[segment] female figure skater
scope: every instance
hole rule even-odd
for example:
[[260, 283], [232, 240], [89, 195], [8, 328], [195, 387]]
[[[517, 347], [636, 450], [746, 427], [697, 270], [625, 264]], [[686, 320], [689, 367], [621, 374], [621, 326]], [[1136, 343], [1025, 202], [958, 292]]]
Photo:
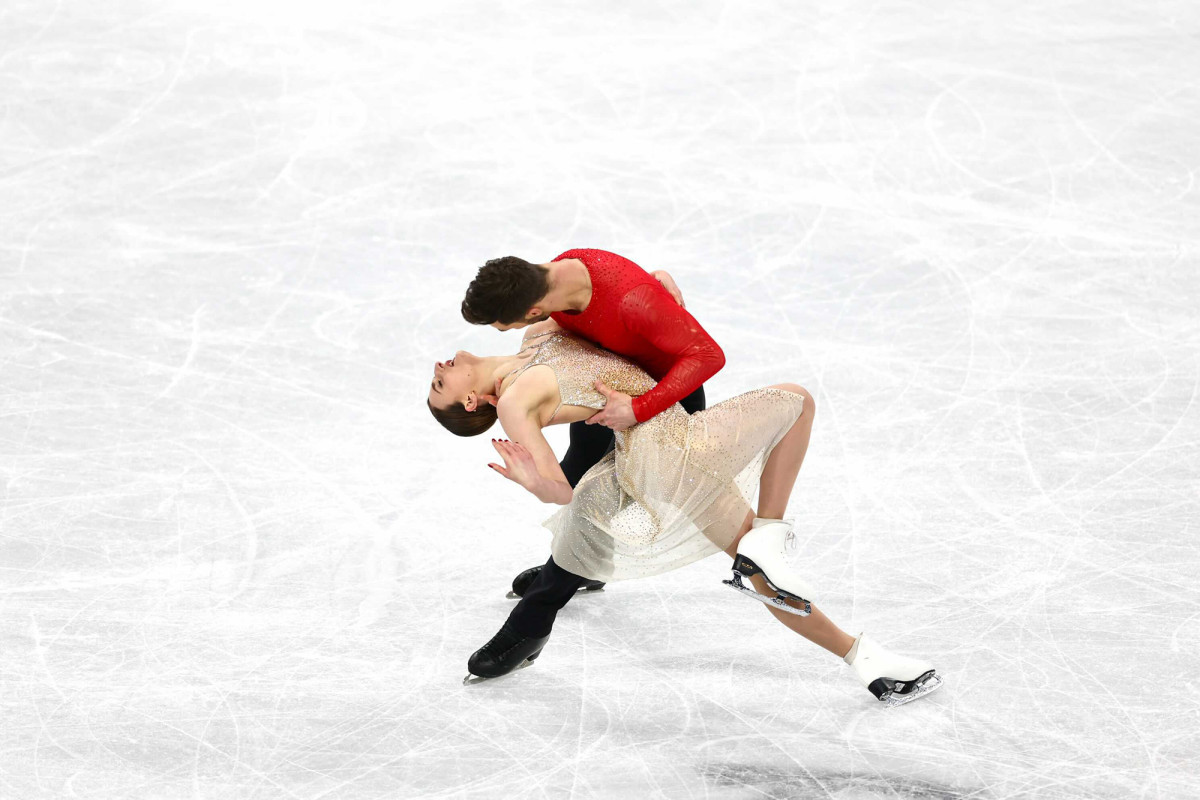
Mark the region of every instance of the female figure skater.
[[[589, 418], [606, 403], [597, 383], [636, 398], [656, 385], [637, 365], [562, 330], [552, 319], [528, 327], [520, 352], [507, 356], [479, 357], [460, 351], [448, 362], [437, 362], [427, 404], [440, 423], [460, 436], [484, 433], [498, 417], [509, 439], [491, 440], [504, 463], [488, 466], [545, 502], [564, 506], [544, 524], [553, 532], [552, 559], [570, 572], [602, 582], [659, 574], [723, 550], [734, 559], [732, 580], [725, 583], [763, 601], [778, 621], [845, 661], [876, 698], [892, 706], [908, 702], [935, 690], [943, 682], [929, 663], [893, 654], [866, 636], [849, 637], [813, 604], [815, 593], [794, 566], [795, 536], [783, 514], [808, 445], [815, 411], [810, 393], [793, 383], [751, 391], [689, 416], [678, 404], [641, 423], [616, 433], [616, 446], [571, 489], [541, 429], [548, 425], [570, 423]], [[467, 666], [476, 679], [497, 677], [537, 659], [549, 637], [513, 636], [505, 627], [495, 637], [504, 641], [476, 652]], [[503, 666], [480, 654], [502, 650]], [[760, 493], [756, 512], [749, 506], [756, 481]]]

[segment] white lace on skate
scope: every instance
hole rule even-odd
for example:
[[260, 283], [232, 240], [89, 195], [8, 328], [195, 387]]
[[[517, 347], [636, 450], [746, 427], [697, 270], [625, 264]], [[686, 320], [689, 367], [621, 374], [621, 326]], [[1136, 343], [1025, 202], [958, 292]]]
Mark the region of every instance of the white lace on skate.
[[790, 525], [784, 539], [784, 550], [787, 555], [788, 560], [793, 559], [799, 548], [798, 539], [793, 528]]

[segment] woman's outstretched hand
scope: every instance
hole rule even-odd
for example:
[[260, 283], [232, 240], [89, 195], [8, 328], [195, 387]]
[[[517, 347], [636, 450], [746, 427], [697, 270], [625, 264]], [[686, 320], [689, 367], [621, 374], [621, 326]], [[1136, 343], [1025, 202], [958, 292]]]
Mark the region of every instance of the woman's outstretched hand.
[[492, 439], [493, 445], [505, 463], [504, 468], [492, 462], [487, 465], [503, 476], [517, 483], [532, 492], [541, 479], [531, 452], [521, 444], [505, 440]]

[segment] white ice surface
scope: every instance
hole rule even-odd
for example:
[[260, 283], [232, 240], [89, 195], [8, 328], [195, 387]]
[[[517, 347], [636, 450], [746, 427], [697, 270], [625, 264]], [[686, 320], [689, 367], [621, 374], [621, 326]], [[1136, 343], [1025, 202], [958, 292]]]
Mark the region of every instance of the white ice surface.
[[[1192, 0], [1153, 2], [465, 2], [45, 2], [5, 0], [0, 18], [0, 798], [561, 798], [1186, 798], [1200, 793], [1200, 226], [1200, 10]], [[841, 662], [785, 631], [758, 606], [723, 587], [724, 557], [572, 603], [537, 666], [489, 686], [461, 687], [467, 656], [501, 625], [511, 576], [546, 557], [545, 508], [487, 469], [488, 445], [442, 433], [423, 406], [433, 361], [456, 351], [507, 352], [516, 338], [462, 323], [456, 305], [479, 263], [506, 253], [541, 261], [576, 246], [604, 247], [675, 275], [691, 309], [726, 350], [728, 366], [707, 384], [710, 402], [781, 380], [804, 383], [819, 402], [814, 438], [792, 504], [826, 611], [845, 627], [937, 663], [947, 686], [919, 704], [882, 712]]]

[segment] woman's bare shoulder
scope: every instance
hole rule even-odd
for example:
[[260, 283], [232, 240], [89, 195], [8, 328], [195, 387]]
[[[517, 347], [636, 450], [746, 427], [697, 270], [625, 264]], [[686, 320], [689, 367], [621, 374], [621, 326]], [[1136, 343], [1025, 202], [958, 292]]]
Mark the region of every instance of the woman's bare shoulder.
[[540, 419], [546, 416], [545, 412], [548, 406], [551, 414], [558, 404], [558, 387], [556, 375], [549, 366], [542, 364], [533, 366], [522, 371], [503, 392], [497, 403], [497, 413], [504, 416], [515, 415], [529, 415]]
[[550, 318], [526, 327], [525, 332], [523, 337], [523, 341], [535, 336], [547, 333], [563, 330], [554, 319]]

